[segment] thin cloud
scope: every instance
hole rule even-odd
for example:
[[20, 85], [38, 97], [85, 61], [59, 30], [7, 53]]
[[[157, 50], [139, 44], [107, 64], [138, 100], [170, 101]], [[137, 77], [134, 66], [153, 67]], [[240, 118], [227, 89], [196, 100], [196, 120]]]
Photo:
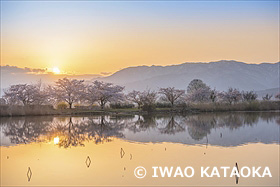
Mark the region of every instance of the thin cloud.
[[47, 69], [41, 69], [39, 68], [35, 69], [24, 67], [26, 68], [22, 68], [15, 66], [11, 66], [7, 65], [5, 66], [0, 66], [1, 70], [2, 73], [19, 74], [27, 74], [31, 73], [38, 74], [43, 74], [47, 73]]
[[99, 74], [104, 75], [109, 75], [113, 73], [111, 72], [102, 72]]

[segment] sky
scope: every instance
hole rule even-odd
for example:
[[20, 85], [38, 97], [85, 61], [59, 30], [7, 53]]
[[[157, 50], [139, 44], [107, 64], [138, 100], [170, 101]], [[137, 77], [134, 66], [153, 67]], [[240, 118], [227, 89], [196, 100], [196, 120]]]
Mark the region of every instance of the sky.
[[1, 65], [35, 68], [59, 68], [61, 72], [79, 74], [110, 74], [128, 66], [151, 65], [169, 65], [187, 62], [205, 62], [222, 60], [235, 60], [250, 63], [279, 62], [279, 1], [149, 1], [109, 1], [105, 2], [95, 1], [1, 1]]

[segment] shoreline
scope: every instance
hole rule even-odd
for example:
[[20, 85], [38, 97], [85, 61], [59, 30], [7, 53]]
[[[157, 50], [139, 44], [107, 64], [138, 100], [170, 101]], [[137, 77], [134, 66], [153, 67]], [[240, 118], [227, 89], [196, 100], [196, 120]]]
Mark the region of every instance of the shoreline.
[[[0, 117], [14, 117], [37, 116], [87, 116], [110, 115], [118, 116], [141, 115], [146, 115], [169, 114], [173, 114], [177, 115], [179, 114], [184, 115], [188, 114], [211, 113], [237, 112], [280, 112], [280, 101], [272, 102], [277, 104], [275, 105], [270, 105], [270, 107], [264, 107], [266, 108], [261, 107], [255, 108], [240, 108], [233, 105], [227, 108], [221, 107], [217, 107], [207, 108], [204, 106], [201, 108], [194, 106], [183, 108], [156, 108], [155, 110], [148, 112], [141, 109], [134, 108], [118, 109], [103, 109], [105, 110], [98, 109], [79, 109], [73, 108], [75, 109], [69, 109], [59, 110], [48, 107], [36, 106], [15, 106], [19, 111], [15, 111], [12, 106], [6, 106], [6, 111], [0, 106], [1, 111], [0, 112]], [[261, 103], [258, 104], [261, 106]]]

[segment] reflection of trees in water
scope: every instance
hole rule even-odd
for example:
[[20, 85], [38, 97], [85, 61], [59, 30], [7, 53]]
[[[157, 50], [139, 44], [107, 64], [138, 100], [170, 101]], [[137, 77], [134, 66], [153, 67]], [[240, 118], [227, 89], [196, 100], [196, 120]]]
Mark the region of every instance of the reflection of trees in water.
[[267, 122], [268, 123], [272, 122], [273, 124], [274, 120], [279, 126], [280, 124], [280, 112], [264, 112], [259, 114], [260, 119], [261, 119]]
[[208, 113], [195, 115], [191, 115], [186, 118], [186, 123], [188, 127], [188, 131], [191, 137], [195, 140], [200, 140], [207, 136], [207, 134], [210, 134], [212, 129], [218, 128], [221, 127], [226, 127], [232, 130], [237, 129], [244, 126], [251, 126], [256, 125], [259, 121], [260, 120], [264, 120], [268, 122], [274, 122], [279, 123], [276, 121], [280, 118], [279, 117], [276, 113], [272, 113], [264, 112], [263, 113], [251, 112], [246, 113], [242, 112], [239, 113], [237, 112], [233, 113]]
[[259, 117], [257, 114], [253, 113], [230, 113], [225, 115], [220, 115], [219, 117], [219, 121], [218, 126], [223, 127], [225, 126], [228, 127], [233, 130], [234, 129], [236, 129], [242, 126], [251, 126], [259, 122]]
[[173, 135], [179, 132], [183, 132], [187, 130], [192, 139], [196, 140], [200, 140], [210, 134], [212, 129], [224, 127], [234, 130], [244, 126], [251, 126], [255, 124], [260, 120], [268, 122], [280, 124], [280, 118], [279, 113], [271, 113], [267, 112], [259, 113], [245, 113], [207, 113], [183, 116], [175, 115], [153, 115], [121, 117], [100, 116], [96, 117], [70, 118], [72, 117], [61, 118], [45, 117], [8, 118], [2, 118], [0, 123], [4, 135], [9, 137], [12, 143], [26, 143], [42, 141], [47, 139], [51, 141], [54, 137], [58, 136], [60, 140], [58, 145], [62, 147], [79, 146], [83, 146], [85, 141], [94, 141], [96, 144], [111, 141], [113, 137], [123, 138], [125, 129], [129, 130], [135, 133], [144, 131], [157, 130], [163, 134]]
[[141, 116], [136, 116], [136, 120], [131, 120], [128, 124], [126, 121], [126, 128], [135, 133], [152, 129], [158, 129], [161, 133], [168, 134], [174, 134], [185, 130], [184, 124], [182, 123], [184, 118], [179, 116], [174, 117], [176, 116], [165, 115], [161, 116], [157, 115], [145, 115]]
[[20, 144], [22, 143], [27, 144], [25, 143], [30, 143], [36, 141], [38, 141], [39, 136], [43, 134], [46, 134], [48, 130], [48, 125], [52, 120], [52, 118], [44, 117], [46, 118], [39, 117], [35, 117], [29, 118], [16, 118], [15, 119], [9, 118], [2, 118], [1, 121], [2, 128], [4, 135], [9, 137], [12, 144], [13, 143]]
[[218, 120], [219, 120], [217, 124], [217, 127], [227, 127], [232, 130], [235, 129], [236, 129], [244, 125], [245, 125], [244, 122], [243, 116], [241, 116], [233, 114], [228, 114], [224, 116], [218, 116]]
[[65, 148], [73, 146], [84, 146], [85, 141], [94, 141], [96, 144], [111, 141], [112, 137], [121, 137], [125, 136], [120, 132], [124, 129], [124, 124], [119, 122], [117, 119], [113, 120], [106, 120], [104, 115], [97, 118], [88, 118], [85, 120], [81, 120], [74, 123], [70, 116], [69, 121], [66, 125], [58, 123], [58, 124], [52, 126], [52, 130], [50, 135], [57, 134], [60, 139], [58, 145]]
[[64, 123], [54, 123], [50, 126], [49, 135], [51, 137], [56, 134], [59, 138], [59, 141], [58, 146], [66, 148], [72, 146], [84, 146], [84, 141], [86, 140], [86, 136], [84, 135], [85, 125], [84, 123], [75, 123], [73, 122], [71, 116], [66, 124]]
[[164, 127], [159, 127], [159, 131], [164, 134], [175, 134], [179, 132], [185, 131], [185, 126], [182, 122], [182, 120], [178, 119], [175, 120], [175, 118], [172, 114], [172, 116], [168, 118], [165, 118], [162, 122]]
[[257, 122], [258, 124], [259, 119], [259, 115], [258, 115], [254, 113], [249, 113], [245, 114], [242, 114], [244, 115], [240, 117], [243, 118], [243, 123], [244, 127], [245, 125], [252, 126], [256, 124]]
[[189, 135], [195, 140], [200, 140], [204, 138], [207, 134], [210, 134], [211, 129], [215, 127], [217, 123], [217, 119], [214, 116], [210, 115], [205, 115], [207, 116], [201, 115], [191, 115], [193, 116], [188, 116], [186, 119], [186, 123]]
[[258, 114], [252, 113], [224, 113], [216, 114], [210, 113], [208, 114], [204, 114], [192, 115], [187, 117], [186, 122], [188, 127], [188, 131], [191, 137], [195, 140], [200, 140], [207, 136], [207, 134], [210, 134], [212, 129], [218, 128], [221, 127], [226, 127], [232, 130], [237, 129], [243, 126], [251, 126], [257, 123], [259, 119]]
[[125, 126], [123, 121], [119, 122], [117, 118], [113, 121], [107, 120], [103, 117], [105, 116], [101, 116], [97, 123], [95, 120], [91, 119], [88, 120], [86, 129], [88, 136], [89, 139], [94, 141], [97, 145], [97, 143], [101, 143], [111, 141], [111, 137], [117, 137], [119, 138], [124, 137], [123, 133], [121, 132], [124, 128], [124, 126]]
[[3, 131], [4, 135], [9, 137], [12, 143], [26, 143], [37, 142], [45, 140], [51, 140], [58, 135], [59, 141], [58, 145], [66, 148], [72, 146], [84, 146], [84, 141], [94, 141], [95, 143], [99, 143], [106, 142], [110, 141], [112, 137], [124, 137], [123, 133], [121, 132], [124, 128], [124, 121], [115, 119], [116, 120], [106, 120], [104, 116], [102, 116], [97, 119], [90, 118], [86, 118], [86, 120], [74, 121], [71, 117], [66, 120], [58, 121], [49, 120], [45, 120], [45, 118], [21, 118], [20, 120], [12, 119], [3, 121], [1, 118], [1, 124], [3, 127]]
[[280, 124], [280, 116], [278, 116], [277, 120], [276, 118], [276, 122], [279, 126]]
[[142, 115], [144, 116], [137, 115], [136, 118], [138, 119], [134, 120], [129, 121], [131, 122], [126, 122], [126, 128], [135, 133], [148, 130], [149, 129], [156, 128], [157, 126], [157, 121], [156, 116], [148, 115]]

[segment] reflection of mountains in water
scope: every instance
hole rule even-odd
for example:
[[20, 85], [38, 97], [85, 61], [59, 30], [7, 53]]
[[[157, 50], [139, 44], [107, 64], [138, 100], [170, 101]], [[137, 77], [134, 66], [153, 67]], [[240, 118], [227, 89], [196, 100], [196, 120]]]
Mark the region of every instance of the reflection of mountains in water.
[[121, 138], [132, 141], [143, 142], [170, 142], [188, 144], [207, 144], [223, 146], [235, 146], [252, 142], [273, 143], [279, 143], [279, 128], [280, 120], [279, 113], [273, 112], [266, 112], [262, 113], [208, 113], [182, 116], [174, 115], [139, 116], [123, 117], [104, 116], [86, 117], [36, 117], [14, 118], [1, 118], [1, 125], [2, 129], [1, 136], [2, 145], [18, 144], [45, 141], [52, 141], [55, 136], [60, 138], [58, 145], [65, 148], [73, 146], [84, 146], [85, 141], [100, 143], [111, 141], [113, 137]]

